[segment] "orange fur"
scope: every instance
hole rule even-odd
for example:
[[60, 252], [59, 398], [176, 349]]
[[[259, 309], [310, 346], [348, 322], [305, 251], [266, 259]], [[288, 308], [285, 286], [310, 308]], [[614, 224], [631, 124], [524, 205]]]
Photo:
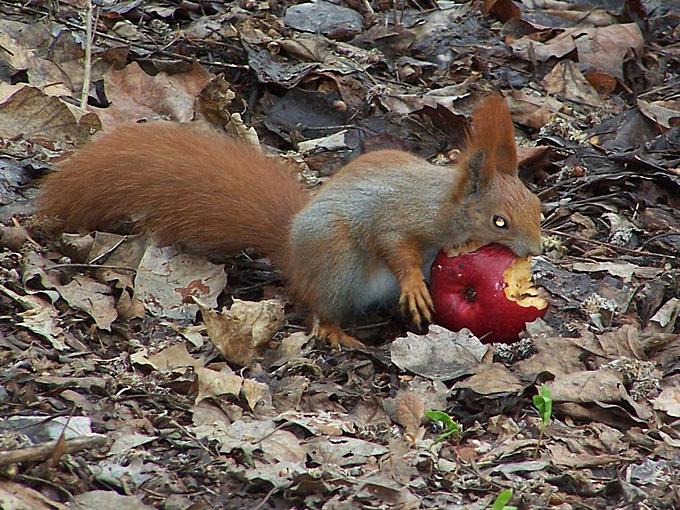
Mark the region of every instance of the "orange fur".
[[166, 122], [154, 122], [127, 126], [97, 138], [59, 165], [59, 169], [44, 180], [38, 203], [39, 213], [60, 219], [64, 231], [77, 231], [103, 229], [117, 229], [130, 218], [140, 227], [152, 231], [161, 244], [179, 243], [192, 250], [223, 255], [252, 247], [269, 256], [279, 265], [287, 265], [287, 240], [290, 220], [309, 199], [292, 174], [292, 170], [279, 159], [268, 157], [253, 148], [205, 128]]
[[470, 153], [481, 152], [485, 153], [484, 168], [486, 172], [516, 173], [518, 161], [514, 133], [514, 128], [510, 112], [506, 102], [501, 96], [493, 94], [488, 96], [475, 108], [472, 118], [472, 131], [471, 140], [467, 152]]

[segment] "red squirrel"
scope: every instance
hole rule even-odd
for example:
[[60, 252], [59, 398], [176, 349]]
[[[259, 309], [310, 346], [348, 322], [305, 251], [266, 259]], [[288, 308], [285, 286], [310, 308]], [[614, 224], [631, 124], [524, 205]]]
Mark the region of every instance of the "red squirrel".
[[307, 306], [316, 322], [312, 333], [335, 346], [357, 347], [363, 344], [340, 329], [343, 323], [372, 304], [397, 304], [419, 327], [423, 320], [431, 321], [432, 302], [425, 280], [437, 250], [470, 242], [505, 244], [520, 256], [541, 253], [540, 201], [518, 178], [517, 157], [512, 120], [504, 99], [492, 94], [481, 101], [473, 112], [471, 133], [458, 165], [439, 167], [407, 152], [383, 150], [367, 153], [350, 162], [315, 193], [305, 192], [286, 163], [209, 129], [163, 121], [125, 126], [99, 137], [66, 159], [42, 184], [37, 206], [40, 214], [58, 219], [62, 231], [112, 229], [131, 218], [137, 227], [151, 232], [160, 244], [179, 244], [194, 251], [228, 254], [249, 247], [266, 256], [281, 269], [293, 298]]

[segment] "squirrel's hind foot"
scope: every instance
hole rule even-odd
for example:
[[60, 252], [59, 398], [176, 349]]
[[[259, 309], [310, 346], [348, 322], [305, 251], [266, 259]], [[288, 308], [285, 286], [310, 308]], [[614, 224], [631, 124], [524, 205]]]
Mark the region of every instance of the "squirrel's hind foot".
[[342, 347], [349, 348], [365, 348], [364, 344], [354, 337], [345, 333], [337, 324], [322, 322], [313, 327], [312, 333], [314, 336], [330, 344], [333, 349], [337, 349]]

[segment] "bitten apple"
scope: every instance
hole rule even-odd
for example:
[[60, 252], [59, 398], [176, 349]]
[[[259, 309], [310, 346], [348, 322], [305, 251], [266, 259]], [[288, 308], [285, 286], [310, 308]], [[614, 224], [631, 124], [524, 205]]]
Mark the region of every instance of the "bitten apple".
[[491, 342], [515, 342], [527, 323], [545, 315], [548, 304], [533, 284], [529, 257], [518, 257], [507, 247], [496, 244], [489, 244], [471, 252], [456, 254], [444, 250], [440, 251], [433, 263], [431, 274], [431, 293], [435, 308], [434, 319], [436, 323], [454, 331], [467, 328], [486, 343]]

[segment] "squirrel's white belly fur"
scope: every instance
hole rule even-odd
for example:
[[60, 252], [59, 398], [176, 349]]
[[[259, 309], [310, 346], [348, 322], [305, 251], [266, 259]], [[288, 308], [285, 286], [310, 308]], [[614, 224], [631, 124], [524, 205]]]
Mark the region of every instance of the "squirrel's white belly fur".
[[[400, 288], [397, 280], [393, 272], [385, 265], [381, 265], [378, 269], [372, 272], [357, 288], [358, 291], [355, 297], [355, 301], [357, 308], [362, 309], [377, 305], [381, 307], [388, 307], [397, 303], [399, 298]], [[432, 249], [424, 253], [424, 260], [422, 266], [422, 270], [425, 280], [429, 281], [431, 266], [436, 255], [438, 249]]]

